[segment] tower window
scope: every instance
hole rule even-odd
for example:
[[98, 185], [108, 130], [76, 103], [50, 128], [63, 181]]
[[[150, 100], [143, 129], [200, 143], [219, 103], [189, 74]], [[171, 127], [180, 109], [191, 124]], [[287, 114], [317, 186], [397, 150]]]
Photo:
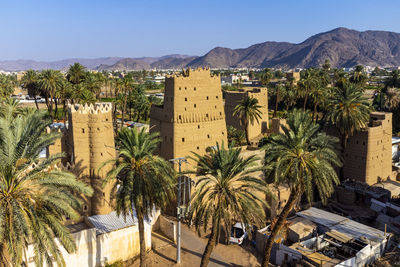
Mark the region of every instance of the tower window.
[[187, 98], [185, 98], [185, 101], [187, 101]]
[[222, 132], [222, 135], [224, 135], [224, 132]]
[[178, 116], [179, 120], [183, 120], [182, 119], [181, 115]]
[[217, 109], [217, 106], [215, 104], [215, 109]]
[[194, 108], [196, 108], [196, 104], [194, 104]]
[[216, 96], [216, 99], [218, 99], [218, 96]]
[[88, 206], [86, 205], [83, 206], [83, 211], [87, 211], [88, 210]]
[[185, 90], [187, 90], [187, 87], [185, 87]]
[[206, 100], [209, 100], [209, 98], [210, 97], [206, 96]]
[[210, 136], [211, 135], [207, 134], [207, 138], [210, 138]]
[[198, 125], [198, 129], [200, 129], [200, 125]]
[[181, 87], [179, 87], [179, 90], [181, 90]]
[[185, 138], [182, 138], [182, 142], [186, 141], [185, 140]]
[[82, 129], [82, 133], [85, 133], [85, 129], [83, 127]]
[[207, 112], [206, 117], [208, 118], [209, 117]]
[[196, 87], [194, 87], [194, 91], [196, 91]]
[[197, 150], [199, 150], [199, 146], [197, 146]]

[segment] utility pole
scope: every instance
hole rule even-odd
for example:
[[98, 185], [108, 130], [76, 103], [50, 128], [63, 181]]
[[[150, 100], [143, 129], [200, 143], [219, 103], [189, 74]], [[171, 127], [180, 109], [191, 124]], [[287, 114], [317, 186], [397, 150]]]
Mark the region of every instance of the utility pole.
[[[178, 189], [177, 210], [177, 222], [178, 220], [177, 227], [177, 248], [176, 263], [179, 264], [181, 260], [181, 220], [182, 216], [181, 197], [182, 188], [181, 187], [182, 184], [181, 169], [182, 162], [188, 163], [185, 157], [181, 157], [179, 158], [170, 159], [170, 161], [174, 163], [177, 161], [178, 163], [179, 168], [178, 185]], [[185, 185], [186, 181], [184, 179], [183, 186], [183, 195], [185, 191]], [[183, 203], [185, 200], [184, 198]]]

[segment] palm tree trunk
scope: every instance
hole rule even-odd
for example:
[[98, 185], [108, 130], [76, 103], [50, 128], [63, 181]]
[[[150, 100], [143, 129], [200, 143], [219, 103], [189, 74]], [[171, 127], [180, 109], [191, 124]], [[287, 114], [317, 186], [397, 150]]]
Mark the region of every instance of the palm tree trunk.
[[300, 187], [300, 185], [298, 185], [294, 188], [293, 188], [290, 194], [288, 201], [280, 214], [278, 219], [275, 224], [267, 241], [265, 249], [264, 256], [262, 264], [262, 267], [268, 267], [272, 248], [273, 245], [276, 237], [279, 232], [284, 224], [289, 213], [293, 208], [299, 197], [301, 192]]
[[142, 207], [136, 207], [136, 211], [138, 222], [139, 231], [140, 251], [140, 265], [138, 266], [142, 267], [146, 266], [145, 259], [146, 261], [146, 245], [145, 238], [144, 221], [144, 217], [142, 209]]
[[57, 120], [58, 118], [57, 114], [58, 112], [58, 99], [55, 99], [54, 101], [55, 105], [54, 116]]
[[122, 114], [121, 123], [122, 121], [121, 125], [121, 129], [123, 128], [124, 124], [126, 109], [127, 96], [125, 96], [122, 109]]
[[212, 252], [216, 244], [217, 238], [218, 229], [219, 225], [219, 220], [217, 220], [213, 219], [213, 223], [211, 233], [207, 244], [204, 252], [202, 258], [201, 262], [200, 267], [207, 267], [209, 263]]
[[279, 90], [276, 91], [276, 96], [275, 107], [273, 117], [275, 118], [277, 117], [277, 113], [279, 101]]
[[312, 116], [312, 117], [313, 122], [317, 111], [317, 108], [318, 104], [316, 103], [315, 102]]
[[308, 92], [306, 92], [303, 106], [303, 110], [305, 111], [306, 109], [308, 97]]
[[[341, 139], [342, 152], [341, 150], [342, 158], [343, 162], [345, 162], [345, 158], [346, 148], [348, 140], [348, 135], [346, 134], [342, 134]], [[340, 178], [343, 182], [344, 176], [344, 163], [340, 168]]]
[[35, 104], [38, 111], [39, 110], [38, 101], [37, 103], [37, 98], [36, 97], [38, 96], [34, 95]]
[[246, 141], [247, 145], [250, 145], [249, 132], [248, 133], [249, 129], [249, 123], [247, 119], [246, 118], [245, 125], [245, 129]]

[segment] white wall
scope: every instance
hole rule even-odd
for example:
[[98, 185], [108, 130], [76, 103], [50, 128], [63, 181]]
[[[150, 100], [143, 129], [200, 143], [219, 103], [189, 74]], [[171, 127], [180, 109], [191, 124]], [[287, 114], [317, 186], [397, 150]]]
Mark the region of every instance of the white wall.
[[[72, 234], [74, 240], [77, 248], [76, 252], [72, 254], [68, 254], [63, 247], [59, 245], [60, 250], [62, 253], [67, 267], [87, 267], [104, 266], [105, 263], [112, 263], [120, 260], [124, 261], [132, 258], [138, 255], [140, 251], [138, 225], [132, 226], [96, 236], [96, 230], [93, 228], [80, 231]], [[145, 222], [145, 234], [146, 248], [147, 250], [151, 249], [151, 225]], [[28, 245], [27, 256], [28, 262], [27, 267], [35, 267], [34, 258], [33, 260], [34, 250], [33, 245]], [[55, 241], [59, 244], [58, 240]]]

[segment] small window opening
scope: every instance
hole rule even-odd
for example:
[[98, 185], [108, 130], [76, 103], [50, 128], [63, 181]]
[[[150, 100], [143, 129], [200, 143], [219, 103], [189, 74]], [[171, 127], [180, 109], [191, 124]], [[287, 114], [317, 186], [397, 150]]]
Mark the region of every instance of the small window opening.
[[186, 141], [185, 140], [185, 138], [182, 138], [182, 142]]

